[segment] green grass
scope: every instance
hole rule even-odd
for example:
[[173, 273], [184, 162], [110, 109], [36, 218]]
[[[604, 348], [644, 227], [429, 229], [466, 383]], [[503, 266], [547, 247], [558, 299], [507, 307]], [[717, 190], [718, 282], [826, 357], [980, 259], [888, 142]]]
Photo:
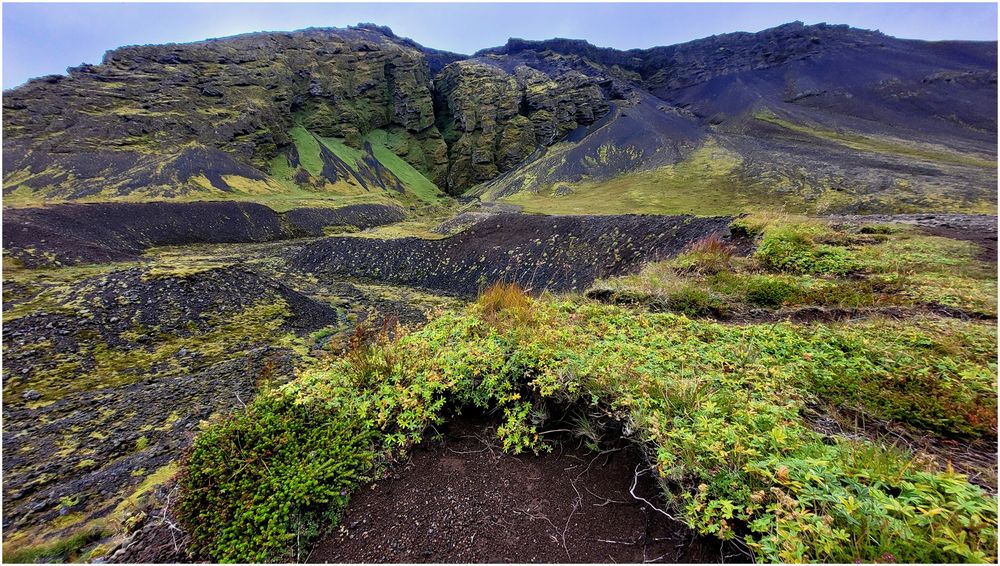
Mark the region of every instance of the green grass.
[[326, 147], [342, 160], [346, 162], [349, 166], [355, 166], [364, 159], [365, 153], [361, 150], [348, 146], [342, 139], [329, 137], [322, 137], [316, 136], [323, 144]]
[[973, 243], [923, 234], [913, 227], [895, 226], [890, 230], [842, 229], [836, 230], [818, 220], [772, 216], [748, 216], [734, 221], [733, 226], [741, 233], [750, 232], [758, 235], [759, 247], [750, 258], [737, 258], [691, 250], [665, 261], [648, 264], [639, 273], [598, 282], [594, 288], [615, 292], [615, 296], [646, 304], [669, 304], [669, 296], [689, 287], [702, 288], [715, 293], [724, 301], [721, 311], [741, 311], [758, 306], [773, 308], [812, 306], [845, 308], [918, 307], [925, 305], [943, 305], [986, 316], [997, 316], [997, 281], [995, 265], [979, 258], [979, 248]]
[[[73, 202], [148, 202], [152, 201], [191, 202], [224, 200], [260, 203], [278, 212], [305, 207], [339, 207], [351, 204], [370, 203], [394, 203], [428, 205], [444, 205], [449, 201], [432, 182], [385, 146], [388, 134], [377, 129], [368, 136], [377, 159], [402, 182], [407, 191], [405, 195], [382, 191], [367, 191], [362, 187], [340, 180], [336, 183], [325, 182], [315, 186], [301, 186], [294, 181], [296, 170], [291, 167], [285, 154], [281, 153], [272, 158], [269, 165], [269, 178], [263, 181], [228, 175], [224, 179], [232, 191], [218, 191], [205, 177], [193, 177], [188, 184], [188, 191], [178, 195], [167, 197], [157, 192], [161, 189], [155, 186], [152, 192], [141, 190], [124, 195], [109, 191], [81, 198], [50, 197], [45, 190], [31, 190], [22, 184], [24, 175], [11, 177], [6, 184], [17, 188], [3, 197], [4, 207], [26, 207]], [[301, 167], [315, 179], [320, 178], [323, 168], [320, 152], [321, 143], [352, 167], [364, 159], [364, 151], [347, 146], [342, 140], [334, 138], [319, 138], [301, 125], [296, 125], [288, 131], [297, 151]]]
[[83, 549], [106, 536], [105, 532], [98, 528], [84, 530], [64, 538], [49, 542], [18, 547], [4, 548], [3, 557], [3, 563], [25, 564], [32, 563], [74, 562], [79, 561]]
[[436, 203], [440, 201], [443, 195], [439, 188], [411, 165], [388, 149], [388, 133], [383, 130], [373, 130], [365, 139], [371, 143], [375, 158], [398, 177], [407, 189], [411, 191], [422, 200], [432, 203]]
[[[264, 205], [277, 212], [285, 212], [297, 208], [319, 207], [324, 208], [338, 208], [353, 204], [401, 204], [394, 195], [379, 191], [370, 191], [345, 186], [329, 187], [330, 190], [313, 190], [299, 186], [289, 180], [277, 177], [272, 177], [273, 192], [259, 193], [221, 192], [217, 191], [209, 193], [194, 192], [175, 197], [144, 194], [139, 192], [121, 196], [95, 195], [77, 199], [51, 198], [35, 193], [28, 194], [22, 193], [16, 197], [3, 196], [3, 204], [5, 208], [31, 207], [68, 203], [134, 202], [195, 202], [218, 201], [250, 202]], [[272, 162], [272, 173], [283, 170], [280, 165], [276, 168]], [[289, 171], [285, 156], [279, 156], [276, 160], [280, 159], [286, 163], [285, 169]]]
[[317, 177], [322, 173], [323, 165], [320, 155], [320, 147], [319, 142], [313, 134], [300, 125], [297, 125], [290, 129], [288, 133], [295, 144], [301, 166], [305, 169], [312, 175]]
[[[386, 145], [388, 133], [382, 130], [374, 130], [364, 139], [371, 144], [373, 155], [387, 169], [398, 178], [407, 191], [415, 195], [419, 200], [432, 204], [441, 203], [443, 195], [434, 183], [389, 149]], [[320, 138], [323, 144], [341, 159], [350, 165], [355, 166], [363, 161], [366, 155], [363, 151], [350, 147], [340, 138]]]
[[[433, 205], [441, 204], [446, 200], [435, 184], [388, 148], [388, 133], [382, 130], [374, 130], [364, 139], [371, 144], [374, 157], [400, 181], [409, 195], [418, 201]], [[317, 136], [301, 125], [297, 125], [288, 131], [298, 152], [301, 166], [314, 177], [320, 177], [323, 167], [320, 151], [321, 144], [353, 169], [362, 165], [366, 155], [364, 151], [347, 145], [343, 139]], [[291, 193], [299, 189], [292, 180], [294, 172], [284, 155], [279, 155], [271, 162], [271, 175], [286, 184]], [[340, 192], [351, 192], [347, 184], [339, 181], [330, 191], [340, 186]], [[366, 198], [359, 193], [369, 193], [358, 187], [354, 187], [353, 192], [358, 193], [361, 198]]]
[[[649, 171], [625, 174], [606, 181], [585, 181], [578, 183], [560, 183], [534, 193], [523, 191], [500, 200], [522, 206], [528, 212], [555, 214], [612, 214], [635, 213], [666, 214], [728, 215], [749, 211], [780, 207], [782, 203], [778, 196], [750, 188], [738, 180], [736, 173], [742, 161], [740, 157], [710, 142], [695, 151], [685, 161]], [[569, 194], [556, 194], [568, 190]]]

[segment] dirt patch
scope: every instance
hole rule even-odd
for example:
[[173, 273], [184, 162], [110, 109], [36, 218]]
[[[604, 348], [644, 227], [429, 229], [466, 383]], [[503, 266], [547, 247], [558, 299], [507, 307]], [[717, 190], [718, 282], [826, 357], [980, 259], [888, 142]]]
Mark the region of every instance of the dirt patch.
[[624, 443], [599, 454], [580, 449], [578, 441], [568, 437], [549, 454], [512, 456], [503, 453], [497, 444], [495, 427], [479, 419], [465, 417], [447, 426], [444, 441], [427, 442], [415, 449], [409, 462], [391, 477], [356, 492], [339, 528], [323, 537], [308, 558], [308, 562], [485, 562], [489, 563], [618, 562], [717, 562], [723, 559], [747, 560], [745, 556], [729, 556], [736, 550], [696, 536], [683, 524], [668, 518], [631, 495], [637, 469], [641, 472], [634, 494], [662, 506], [659, 489], [647, 469], [644, 459], [633, 446]]
[[483, 288], [497, 281], [516, 282], [528, 290], [560, 292], [585, 290], [598, 278], [635, 272], [646, 262], [663, 259], [679, 252], [689, 243], [711, 234], [728, 232], [729, 217], [712, 217], [619, 215], [615, 216], [556, 216], [497, 214], [452, 237], [436, 240], [405, 238], [386, 240], [350, 237], [327, 238], [307, 245], [289, 261], [295, 268], [330, 279], [352, 277], [437, 290], [464, 296], [473, 296]]
[[299, 209], [280, 214], [263, 205], [245, 202], [150, 202], [146, 203], [115, 203], [67, 204], [36, 208], [6, 209], [3, 215], [4, 251], [28, 267], [135, 260], [143, 250], [156, 246], [213, 243], [263, 242], [303, 236], [321, 236], [325, 226], [351, 226], [367, 228], [400, 221], [406, 216], [398, 207], [371, 204], [350, 206], [338, 209]]

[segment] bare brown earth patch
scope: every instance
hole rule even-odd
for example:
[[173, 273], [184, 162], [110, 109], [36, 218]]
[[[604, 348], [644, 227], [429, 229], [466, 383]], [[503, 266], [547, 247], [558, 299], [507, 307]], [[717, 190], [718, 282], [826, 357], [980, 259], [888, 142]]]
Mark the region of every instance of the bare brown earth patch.
[[672, 520], [636, 498], [629, 491], [662, 507], [662, 497], [645, 459], [634, 446], [624, 443], [597, 453], [580, 448], [579, 441], [570, 437], [555, 445], [552, 454], [515, 456], [503, 453], [496, 440], [495, 427], [484, 421], [466, 417], [449, 424], [441, 441], [429, 441], [415, 448], [409, 461], [389, 477], [355, 493], [339, 528], [322, 537], [307, 562], [473, 562], [477, 563], [688, 562], [747, 561], [734, 547], [699, 538], [680, 521]]

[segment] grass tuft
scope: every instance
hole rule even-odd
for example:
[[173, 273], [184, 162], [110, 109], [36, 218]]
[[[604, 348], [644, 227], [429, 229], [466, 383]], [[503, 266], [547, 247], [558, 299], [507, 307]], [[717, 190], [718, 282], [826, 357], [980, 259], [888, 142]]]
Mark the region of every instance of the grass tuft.
[[518, 324], [524, 324], [532, 321], [531, 312], [533, 304], [532, 298], [516, 283], [497, 282], [485, 289], [480, 295], [477, 302], [485, 319], [490, 323], [495, 325], [506, 321]]
[[678, 256], [673, 263], [677, 270], [681, 272], [704, 274], [714, 274], [732, 269], [733, 251], [721, 238], [718, 234], [713, 234], [705, 238], [691, 244], [686, 251]]

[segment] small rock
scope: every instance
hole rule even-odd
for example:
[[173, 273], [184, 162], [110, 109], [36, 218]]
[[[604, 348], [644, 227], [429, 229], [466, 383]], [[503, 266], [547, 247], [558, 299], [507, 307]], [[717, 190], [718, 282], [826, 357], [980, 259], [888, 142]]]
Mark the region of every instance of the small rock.
[[[33, 401], [41, 398], [41, 394], [35, 390], [31, 389], [22, 394], [22, 398], [27, 401]], [[21, 373], [25, 373], [29, 370], [25, 369]]]

